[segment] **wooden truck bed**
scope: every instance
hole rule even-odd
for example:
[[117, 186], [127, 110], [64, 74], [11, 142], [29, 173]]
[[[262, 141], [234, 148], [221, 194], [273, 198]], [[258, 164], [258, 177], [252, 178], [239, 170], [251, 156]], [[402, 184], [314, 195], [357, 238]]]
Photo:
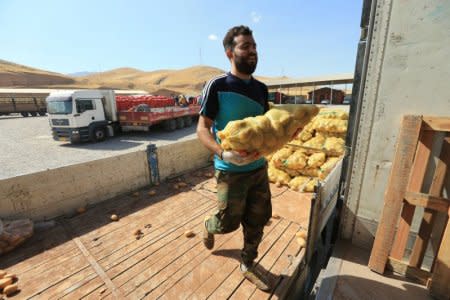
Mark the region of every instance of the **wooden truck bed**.
[[[202, 299], [224, 299], [230, 297], [234, 299], [277, 299], [286, 296], [292, 277], [305, 254], [297, 242], [295, 234], [301, 227], [308, 228], [312, 194], [298, 194], [285, 188], [272, 187], [274, 213], [282, 217], [272, 219], [266, 228], [257, 259], [262, 269], [269, 277], [274, 287], [272, 293], [263, 293], [242, 278], [238, 268], [242, 238], [241, 229], [227, 235], [216, 235], [215, 247], [211, 252], [202, 245], [201, 233], [204, 217], [215, 208], [215, 178], [205, 177], [203, 169], [181, 177], [189, 186], [177, 190], [173, 186], [178, 182], [174, 179], [155, 187], [143, 189], [136, 194], [125, 195], [88, 208], [84, 213], [57, 219], [54, 227], [36, 231], [33, 237], [11, 252], [1, 257], [0, 268], [17, 275], [20, 292], [14, 298], [21, 299], [86, 299], [177, 299], [181, 298]], [[196, 235], [190, 239], [184, 236], [185, 230], [193, 230]], [[117, 214], [121, 219], [116, 222], [110, 220], [111, 214]], [[143, 234], [138, 240], [134, 234], [139, 228]], [[158, 193], [152, 197], [147, 193], [153, 189]]]

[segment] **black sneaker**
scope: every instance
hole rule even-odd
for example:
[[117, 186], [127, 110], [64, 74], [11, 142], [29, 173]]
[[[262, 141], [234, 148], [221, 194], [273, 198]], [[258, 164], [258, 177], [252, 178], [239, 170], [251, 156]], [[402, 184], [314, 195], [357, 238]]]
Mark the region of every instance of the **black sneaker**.
[[206, 221], [208, 220], [209, 216], [208, 216], [206, 217], [205, 218], [203, 232], [202, 239], [203, 237], [203, 242], [206, 248], [210, 250], [214, 247], [214, 234], [208, 232], [206, 225]]
[[254, 266], [248, 267], [242, 263], [240, 265], [240, 270], [242, 274], [245, 278], [251, 282], [259, 289], [266, 292], [271, 290], [270, 285], [269, 287], [268, 281]]

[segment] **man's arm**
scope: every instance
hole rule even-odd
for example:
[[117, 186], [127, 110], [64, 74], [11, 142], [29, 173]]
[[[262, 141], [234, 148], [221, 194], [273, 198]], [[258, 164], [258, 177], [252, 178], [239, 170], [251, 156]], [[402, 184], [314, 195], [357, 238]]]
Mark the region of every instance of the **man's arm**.
[[223, 150], [221, 147], [216, 141], [213, 136], [211, 132], [211, 128], [213, 123], [213, 121], [207, 117], [200, 114], [197, 126], [197, 135], [202, 144], [206, 147], [212, 152], [216, 154], [217, 154], [220, 158]]

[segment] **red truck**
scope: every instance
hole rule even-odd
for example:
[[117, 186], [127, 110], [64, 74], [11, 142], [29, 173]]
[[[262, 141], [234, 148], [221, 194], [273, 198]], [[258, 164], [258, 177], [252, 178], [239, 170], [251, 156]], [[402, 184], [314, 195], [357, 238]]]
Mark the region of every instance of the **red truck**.
[[113, 90], [78, 90], [74, 91], [63, 91], [53, 92], [46, 98], [49, 122], [52, 129], [54, 140], [69, 141], [73, 143], [88, 141], [101, 141], [119, 131], [148, 131], [152, 125], [162, 123], [164, 129], [171, 131], [180, 128], [190, 126], [200, 111], [200, 105], [193, 101], [180, 104], [175, 103], [175, 99], [163, 96], [144, 95], [128, 96], [116, 96]]

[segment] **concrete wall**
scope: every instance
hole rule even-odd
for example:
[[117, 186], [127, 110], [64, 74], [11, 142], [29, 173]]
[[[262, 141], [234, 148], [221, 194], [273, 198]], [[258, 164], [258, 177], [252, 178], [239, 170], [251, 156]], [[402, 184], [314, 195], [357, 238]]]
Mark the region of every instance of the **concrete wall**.
[[[351, 237], [356, 243], [367, 247], [371, 247], [379, 218], [383, 207], [384, 194], [391, 169], [395, 146], [402, 116], [408, 114], [446, 116], [450, 115], [450, 95], [449, 91], [450, 65], [450, 2], [445, 0], [417, 0], [405, 1], [379, 0], [377, 4], [374, 30], [371, 42], [366, 81], [361, 108], [361, 121], [358, 128], [358, 134], [351, 180], [346, 206], [343, 231], [344, 237]], [[421, 216], [416, 215], [413, 229], [417, 229]]]
[[206, 166], [211, 153], [200, 143], [198, 139], [191, 140], [162, 146], [157, 149], [158, 161], [160, 180], [164, 180], [165, 178], [191, 170], [197, 169]]
[[60, 168], [11, 178], [0, 181], [0, 218], [11, 218], [27, 217], [36, 220], [49, 219], [60, 215], [74, 212], [77, 208], [89, 204], [93, 204], [136, 189], [149, 184], [149, 174], [146, 151], [139, 151], [118, 156]]
[[[118, 156], [21, 176], [11, 178], [0, 181], [0, 218], [11, 219], [26, 217], [35, 220], [43, 220], [75, 212], [77, 208], [106, 200], [121, 194], [133, 191], [150, 184], [150, 178], [147, 155], [147, 151], [139, 151]], [[157, 148], [158, 160], [158, 166], [161, 181], [170, 176], [209, 165], [208, 164], [209, 153], [196, 138], [188, 141], [175, 143]]]

